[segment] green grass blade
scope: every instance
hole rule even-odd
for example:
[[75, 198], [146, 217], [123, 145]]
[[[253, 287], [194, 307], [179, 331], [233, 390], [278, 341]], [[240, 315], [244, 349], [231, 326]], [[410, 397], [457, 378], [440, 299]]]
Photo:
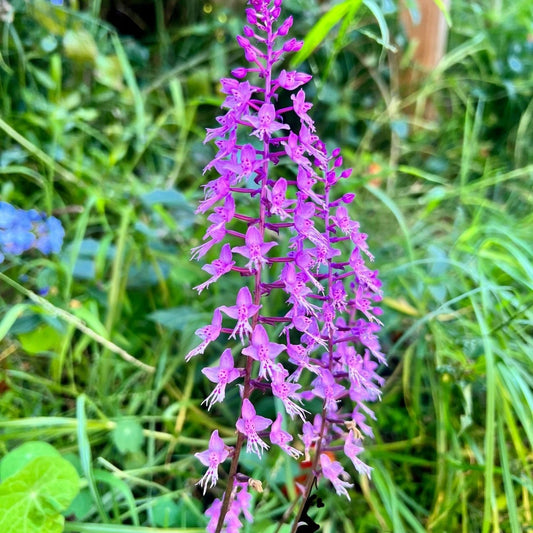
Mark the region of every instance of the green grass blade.
[[87, 420], [85, 410], [85, 406], [86, 396], [83, 394], [76, 399], [76, 415], [78, 423], [77, 428], [77, 433], [79, 454], [82, 470], [87, 480], [89, 490], [97, 509], [99, 516], [104, 523], [110, 522], [109, 518], [107, 514], [100, 494], [97, 485], [93, 469], [91, 448], [86, 428]]
[[507, 444], [503, 424], [503, 414], [500, 411], [497, 422], [498, 444], [503, 481], [506, 498], [506, 503], [508, 512], [508, 516], [511, 528], [511, 533], [521, 533], [522, 530], [520, 526], [516, 500], [511, 473], [507, 448]]
[[[305, 36], [304, 44], [300, 51], [293, 56], [290, 63], [291, 68], [296, 68], [311, 55], [311, 54], [324, 40], [333, 27], [341, 21], [348, 13], [354, 0], [346, 0], [328, 10]], [[360, 3], [360, 0], [354, 1]]]
[[494, 500], [495, 495], [494, 484], [495, 429], [496, 385], [496, 376], [494, 356], [492, 344], [489, 334], [489, 329], [485, 320], [485, 316], [490, 312], [489, 302], [486, 288], [482, 280], [481, 287], [481, 292], [483, 312], [473, 299], [472, 304], [481, 333], [481, 339], [484, 351], [485, 358], [486, 384], [486, 407], [484, 449], [485, 470], [484, 477], [484, 504], [482, 533], [488, 533], [492, 523]]

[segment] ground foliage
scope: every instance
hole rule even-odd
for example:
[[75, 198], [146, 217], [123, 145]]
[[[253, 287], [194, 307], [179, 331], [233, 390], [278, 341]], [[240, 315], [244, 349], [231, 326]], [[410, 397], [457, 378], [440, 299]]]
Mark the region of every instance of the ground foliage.
[[[199, 264], [189, 262], [189, 249], [199, 243], [205, 221], [193, 215], [201, 195], [202, 169], [214, 153], [201, 142], [222, 101], [218, 83], [239, 61], [234, 38], [242, 25], [241, 9], [191, 2], [180, 11], [173, 2], [133, 2], [150, 14], [125, 23], [117, 20], [117, 4], [96, 2], [57, 9], [47, 2], [12, 0], [13, 20], [2, 12], [0, 70], [0, 198], [24, 209], [36, 207], [60, 218], [67, 232], [62, 253], [50, 259], [32, 255], [3, 262], [0, 269], [0, 443], [2, 455], [25, 443], [30, 452], [2, 460], [0, 492], [9, 467], [12, 476], [24, 476], [25, 466], [41, 457], [53, 461], [34, 441], [48, 442], [75, 467], [81, 479], [80, 492], [66, 512], [58, 505], [45, 516], [56, 525], [62, 512], [66, 531], [108, 531], [103, 524], [115, 524], [114, 531], [148, 531], [170, 526], [176, 531], [203, 531], [205, 501], [195, 484], [202, 471], [192, 453], [206, 449], [208, 430], [217, 429], [230, 443], [237, 397], [233, 396], [212, 416], [199, 405], [210, 389], [195, 363], [184, 366], [184, 356], [195, 344], [194, 330], [211, 319], [207, 309], [222, 305], [238, 288], [224, 285], [198, 297], [192, 288], [204, 279]], [[321, 505], [305, 509], [324, 531], [521, 532], [532, 522], [531, 499], [533, 276], [532, 160], [528, 150], [532, 135], [532, 39], [527, 27], [533, 15], [529, 2], [453, 2], [449, 49], [440, 67], [409, 95], [402, 89], [402, 74], [410, 61], [396, 52], [406, 47], [393, 2], [316, 2], [288, 0], [283, 4], [295, 17], [295, 28], [309, 45], [292, 63], [314, 74], [315, 119], [323, 137], [339, 144], [356, 177], [349, 185], [357, 194], [353, 213], [367, 232], [384, 284], [386, 329], [381, 341], [389, 358], [383, 402], [376, 406], [375, 443], [368, 443], [365, 458], [374, 468], [372, 482], [361, 479], [348, 506], [323, 485], [316, 491]], [[265, 466], [250, 460], [249, 470], [256, 479], [269, 475], [264, 494], [256, 496], [255, 528], [273, 531], [292, 501], [300, 470], [281, 456]], [[207, 360], [217, 360], [222, 343], [206, 351]], [[67, 507], [70, 495], [58, 498]]]

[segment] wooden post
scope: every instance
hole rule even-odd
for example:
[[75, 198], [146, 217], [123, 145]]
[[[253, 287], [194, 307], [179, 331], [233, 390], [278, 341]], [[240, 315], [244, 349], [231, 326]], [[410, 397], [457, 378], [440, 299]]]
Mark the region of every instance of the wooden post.
[[[418, 11], [418, 16], [415, 21], [404, 1], [400, 2], [399, 16], [406, 32], [410, 45], [415, 46], [412, 61], [401, 77], [401, 85], [400, 90], [404, 95], [408, 95], [417, 89], [429, 73], [436, 68], [446, 51], [448, 28], [445, 18], [442, 12], [433, 0], [414, 0]], [[430, 104], [426, 109], [426, 115], [434, 115]], [[451, 0], [441, 0], [448, 10]]]

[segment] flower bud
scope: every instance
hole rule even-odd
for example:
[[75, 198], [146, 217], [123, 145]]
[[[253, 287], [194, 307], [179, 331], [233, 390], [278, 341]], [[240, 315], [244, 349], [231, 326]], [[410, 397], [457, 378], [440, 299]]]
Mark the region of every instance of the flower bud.
[[302, 47], [304, 42], [300, 41], [295, 40], [297, 39], [292, 38], [283, 45], [283, 51], [288, 52], [295, 52], [299, 51]]
[[347, 193], [343, 195], [341, 199], [343, 203], [348, 204], [350, 204], [354, 199], [356, 195], [353, 193]]
[[353, 169], [351, 168], [347, 168], [349, 169], [345, 169], [340, 175], [341, 176], [339, 177], [344, 179], [350, 177], [350, 174], [351, 176]]
[[231, 71], [232, 75], [236, 78], [240, 79], [245, 78], [249, 70], [243, 67], [239, 67]]
[[286, 36], [293, 23], [293, 17], [289, 16], [282, 24], [277, 31], [278, 36]]
[[246, 10], [246, 17], [249, 24], [254, 24], [254, 26], [257, 22], [257, 18], [254, 9], [249, 8], [247, 9]]
[[243, 29], [243, 33], [244, 33], [246, 37], [252, 38], [254, 35], [254, 31], [252, 28], [248, 26], [244, 26]]
[[238, 43], [245, 51], [251, 48], [251, 45], [249, 41], [245, 38], [239, 35], [237, 35], [236, 39]]

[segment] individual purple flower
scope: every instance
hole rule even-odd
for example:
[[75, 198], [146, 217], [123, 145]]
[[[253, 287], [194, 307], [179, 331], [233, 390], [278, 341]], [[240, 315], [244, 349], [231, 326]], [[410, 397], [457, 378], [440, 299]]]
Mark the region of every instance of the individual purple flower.
[[338, 401], [346, 391], [346, 389], [336, 381], [332, 373], [327, 369], [322, 369], [318, 377], [313, 382], [313, 391], [316, 396], [323, 399], [325, 403], [325, 407], [327, 411], [332, 412], [336, 411], [338, 407]]
[[298, 135], [291, 131], [288, 137], [286, 142], [284, 141], [281, 143], [285, 148], [286, 153], [292, 161], [298, 165], [302, 165], [308, 167], [312, 166], [309, 160], [305, 155], [305, 148], [299, 144]]
[[187, 362], [193, 357], [199, 354], [203, 354], [206, 347], [213, 341], [217, 339], [220, 334], [222, 326], [222, 316], [219, 308], [214, 311], [213, 319], [211, 324], [198, 329], [195, 331], [195, 335], [201, 338], [202, 342], [195, 348], [186, 355], [185, 360]]
[[252, 328], [248, 320], [257, 313], [262, 306], [253, 304], [250, 291], [247, 287], [243, 287], [238, 292], [236, 301], [236, 305], [230, 307], [221, 305], [220, 310], [232, 318], [237, 320], [237, 323], [233, 331], [230, 336], [230, 338], [235, 337], [237, 333], [238, 333], [242, 343], [244, 343], [244, 336], [252, 333]]
[[308, 421], [304, 422], [302, 429], [303, 434], [300, 436], [304, 445], [304, 449], [305, 459], [307, 462], [310, 458], [310, 450], [317, 440], [320, 438], [322, 426], [322, 418], [320, 414], [316, 414], [314, 418], [312, 423]]
[[287, 181], [283, 178], [279, 178], [275, 183], [271, 189], [267, 189], [267, 197], [270, 203], [270, 210], [271, 214], [279, 216], [283, 220], [288, 219], [291, 215], [285, 210], [295, 203], [295, 200], [290, 200], [286, 198], [287, 188]]
[[359, 474], [366, 475], [369, 479], [371, 474], [372, 468], [367, 465], [357, 457], [364, 449], [362, 445], [360, 439], [356, 439], [353, 431], [350, 431], [344, 445], [344, 452], [347, 457], [351, 460], [355, 468]]
[[350, 501], [351, 499], [346, 489], [352, 487], [354, 485], [340, 478], [349, 476], [338, 461], [332, 461], [328, 455], [323, 452], [320, 456], [320, 462], [322, 470], [322, 473], [333, 485], [337, 494], [346, 496]]
[[230, 181], [230, 177], [227, 173], [222, 175], [218, 178], [210, 181], [208, 184], [204, 185], [206, 192], [205, 199], [199, 203], [198, 207], [195, 212], [198, 213], [203, 213], [210, 209], [214, 204], [222, 199], [224, 199], [229, 195], [231, 186]]
[[211, 505], [205, 512], [205, 515], [209, 518], [209, 522], [206, 528], [207, 533], [215, 533], [221, 510], [222, 505], [222, 501], [218, 498], [216, 498]]
[[249, 523], [253, 523], [253, 517], [250, 511], [250, 507], [252, 499], [252, 495], [248, 491], [248, 484], [239, 483], [240, 488], [237, 492], [232, 507], [234, 507], [236, 511], [242, 512], [245, 518]]
[[248, 107], [250, 99], [255, 89], [248, 81], [240, 82], [230, 78], [224, 78], [220, 80], [222, 87], [222, 92], [228, 95], [222, 105], [223, 108], [228, 108], [237, 113], [244, 111]]
[[296, 95], [290, 95], [293, 102], [293, 109], [303, 123], [307, 125], [311, 131], [315, 131], [315, 127], [314, 122], [310, 116], [306, 113], [312, 108], [312, 104], [305, 101], [305, 92], [301, 88]]
[[257, 116], [250, 115], [246, 115], [243, 119], [249, 122], [253, 126], [254, 130], [252, 134], [263, 140], [265, 136], [270, 138], [273, 133], [282, 129], [290, 129], [289, 125], [276, 121], [276, 110], [273, 104], [265, 103], [260, 108], [258, 111]]
[[293, 262], [289, 262], [285, 266], [282, 271], [280, 278], [284, 285], [285, 292], [290, 295], [287, 302], [300, 307], [304, 308], [306, 313], [315, 315], [316, 305], [310, 303], [306, 297], [313, 293], [310, 288], [306, 285], [307, 277], [297, 273], [296, 268]]
[[257, 270], [261, 270], [262, 266], [267, 262], [265, 256], [271, 248], [278, 244], [274, 242], [269, 242], [265, 243], [259, 229], [255, 226], [250, 226], [247, 231], [245, 237], [245, 246], [234, 247], [232, 251], [241, 255], [249, 259], [246, 267], [250, 269], [254, 268]]
[[217, 281], [220, 277], [229, 272], [230, 272], [235, 263], [232, 259], [231, 247], [228, 242], [222, 246], [219, 258], [214, 260], [211, 264], [207, 264], [202, 267], [202, 269], [212, 276], [205, 282], [193, 288], [200, 293], [213, 282]]
[[298, 459], [302, 454], [302, 452], [291, 446], [288, 443], [292, 441], [293, 437], [287, 432], [282, 429], [282, 423], [283, 419], [281, 413], [278, 413], [276, 419], [273, 423], [271, 429], [269, 438], [272, 443], [277, 445], [284, 451], [289, 455], [295, 459]]
[[278, 80], [279, 85], [285, 89], [289, 90], [293, 90], [306, 83], [312, 79], [312, 75], [295, 71], [290, 71], [282, 70], [279, 75]]
[[261, 324], [257, 324], [252, 332], [251, 345], [246, 347], [242, 351], [243, 354], [252, 358], [260, 363], [258, 377], [263, 379], [267, 377], [267, 375], [272, 378], [275, 368], [274, 361], [278, 355], [286, 349], [284, 345], [271, 342], [265, 329]]
[[292, 381], [298, 381], [301, 374], [304, 369], [316, 374], [318, 374], [321, 369], [310, 361], [309, 350], [304, 345], [300, 344], [294, 345], [288, 339], [287, 344], [287, 352], [289, 356], [289, 362], [290, 362], [297, 366], [297, 370], [288, 379]]
[[270, 447], [259, 437], [258, 432], [263, 431], [273, 423], [270, 419], [257, 415], [255, 409], [250, 401], [245, 398], [242, 405], [241, 417], [237, 420], [236, 427], [239, 432], [246, 436], [247, 440], [247, 451], [250, 453], [255, 453], [261, 458], [263, 451]]
[[216, 367], [207, 367], [202, 369], [202, 373], [212, 382], [217, 384], [216, 386], [210, 394], [202, 403], [207, 403], [209, 411], [215, 403], [223, 401], [225, 397], [225, 389], [227, 384], [232, 382], [240, 376], [243, 369], [234, 367], [234, 360], [230, 349], [228, 348], [223, 351], [220, 358], [220, 365]]
[[227, 172], [232, 172], [235, 176], [231, 181], [231, 185], [236, 185], [244, 179], [248, 177], [259, 168], [261, 161], [257, 159], [256, 149], [250, 144], [246, 144], [241, 148], [239, 161], [235, 156], [234, 160], [225, 160], [218, 162], [215, 166], [220, 173]]
[[299, 396], [297, 392], [301, 387], [301, 384], [296, 384], [286, 380], [288, 372], [282, 365], [278, 365], [274, 370], [272, 374], [272, 381], [271, 386], [272, 394], [283, 402], [286, 411], [292, 419], [293, 417], [298, 416], [305, 422], [305, 414], [307, 411], [295, 403], [293, 400], [300, 400]]
[[218, 478], [218, 466], [225, 461], [229, 454], [229, 450], [223, 441], [219, 436], [218, 430], [214, 430], [210, 438], [208, 449], [203, 452], [195, 453], [195, 457], [204, 465], [208, 467], [207, 471], [197, 484], [203, 487], [204, 495], [209, 484], [210, 488], [216, 485]]

